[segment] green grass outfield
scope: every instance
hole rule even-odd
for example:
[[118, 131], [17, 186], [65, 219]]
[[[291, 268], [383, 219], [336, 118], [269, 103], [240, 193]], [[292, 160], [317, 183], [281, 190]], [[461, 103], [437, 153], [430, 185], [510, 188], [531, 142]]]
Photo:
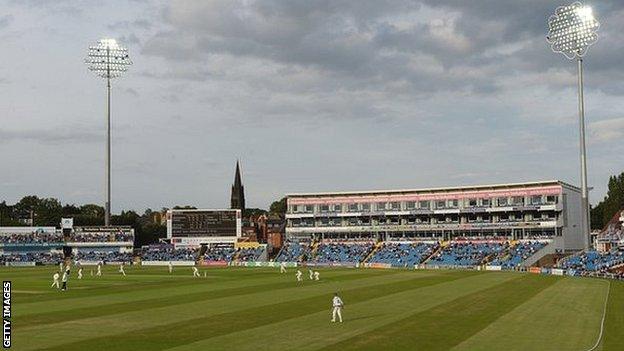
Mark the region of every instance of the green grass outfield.
[[[0, 268], [0, 277], [13, 283], [13, 350], [255, 350], [512, 350], [588, 350], [598, 338], [605, 299], [609, 295], [603, 338], [598, 350], [624, 350], [624, 283], [598, 279], [545, 276], [508, 272], [375, 270], [367, 269], [321, 269], [321, 281], [296, 282], [292, 267], [286, 275], [270, 268], [202, 268], [202, 278], [192, 278], [190, 267], [176, 267], [173, 274], [168, 274], [166, 267], [126, 267], [127, 277], [120, 276], [114, 267], [105, 267], [103, 278], [91, 277], [86, 267], [83, 281], [77, 280], [73, 271], [68, 291], [63, 292], [50, 288], [51, 278], [56, 266], [29, 268]], [[330, 323], [331, 296], [337, 290], [346, 304], [343, 312], [344, 324]]]

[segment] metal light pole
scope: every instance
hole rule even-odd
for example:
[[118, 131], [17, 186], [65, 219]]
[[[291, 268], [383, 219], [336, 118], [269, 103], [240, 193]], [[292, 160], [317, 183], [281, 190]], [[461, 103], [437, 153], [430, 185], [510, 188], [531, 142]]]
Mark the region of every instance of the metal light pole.
[[89, 47], [88, 55], [85, 62], [90, 70], [100, 77], [106, 79], [107, 85], [107, 131], [106, 154], [106, 191], [105, 214], [105, 226], [110, 226], [111, 197], [111, 178], [110, 174], [111, 166], [111, 119], [110, 112], [111, 90], [111, 79], [121, 76], [132, 63], [129, 57], [127, 49], [119, 45], [115, 39], [102, 39], [98, 41], [97, 45]]
[[585, 6], [579, 2], [575, 2], [569, 5], [558, 7], [555, 12], [549, 19], [549, 34], [547, 38], [554, 52], [561, 53], [571, 60], [577, 59], [578, 81], [578, 101], [579, 123], [580, 150], [582, 214], [581, 220], [585, 243], [585, 248], [589, 248], [590, 242], [590, 209], [588, 197], [586, 150], [583, 86], [583, 57], [586, 53], [589, 46], [596, 42], [598, 38], [596, 32], [600, 24], [594, 17], [591, 7]]

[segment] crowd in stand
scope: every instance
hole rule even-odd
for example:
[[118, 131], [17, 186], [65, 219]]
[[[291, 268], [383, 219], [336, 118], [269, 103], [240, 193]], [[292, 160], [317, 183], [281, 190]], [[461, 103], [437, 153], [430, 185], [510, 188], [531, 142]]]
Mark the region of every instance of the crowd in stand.
[[74, 258], [77, 261], [105, 262], [132, 262], [133, 258], [133, 253], [123, 253], [116, 251], [78, 251]]
[[449, 244], [431, 258], [427, 263], [428, 265], [451, 266], [472, 266], [481, 264], [486, 258], [492, 255], [499, 255], [504, 251], [507, 246], [505, 242], [474, 242], [466, 241], [461, 243], [457, 242], [453, 242]]
[[237, 259], [239, 261], [247, 262], [252, 261], [257, 261], [262, 254], [264, 250], [264, 248], [260, 247], [256, 248], [243, 248], [239, 249]]
[[376, 251], [368, 262], [371, 263], [377, 263], [390, 264], [393, 266], [402, 267], [413, 266], [421, 263], [433, 253], [437, 248], [439, 244], [421, 243], [401, 243], [385, 242], [380, 249]]
[[490, 262], [488, 265], [493, 266], [501, 266], [505, 268], [512, 268], [520, 266], [521, 263], [530, 257], [545, 246], [546, 246], [547, 242], [533, 241], [526, 241], [524, 242], [520, 242], [514, 246], [510, 248], [508, 253], [504, 252]]
[[63, 257], [61, 253], [39, 252], [29, 252], [25, 253], [15, 253], [0, 255], [0, 265], [10, 262], [38, 262], [44, 264], [55, 264], [61, 261]]
[[36, 232], [30, 233], [13, 233], [2, 235], [0, 235], [0, 244], [38, 244], [55, 243], [59, 243], [63, 242], [63, 237], [62, 233]]
[[205, 253], [203, 257], [205, 261], [232, 261], [237, 251], [233, 247], [216, 247], [212, 248], [209, 248]]
[[307, 260], [311, 255], [311, 245], [309, 241], [305, 241], [287, 240], [284, 244], [279, 254], [276, 258], [276, 261], [281, 262], [290, 262], [301, 261], [303, 257]]
[[195, 261], [197, 258], [197, 254], [198, 254], [196, 249], [182, 249], [180, 248], [176, 249], [172, 246], [167, 245], [167, 246], [164, 245], [160, 247], [151, 247], [148, 249], [142, 251], [141, 256], [142, 261]]
[[70, 241], [77, 242], [134, 242], [134, 235], [128, 232], [119, 232], [109, 233], [105, 232], [101, 233], [83, 232], [77, 232], [70, 237]]
[[372, 250], [374, 247], [374, 243], [369, 241], [370, 242], [358, 242], [354, 243], [340, 242], [330, 242], [320, 243], [317, 248], [316, 253], [312, 261], [318, 263], [357, 263], [363, 261]]
[[570, 256], [558, 263], [559, 268], [575, 270], [582, 274], [585, 272], [596, 272], [605, 273], [612, 267], [624, 263], [624, 252], [615, 250], [603, 253], [593, 250], [588, 250], [578, 254]]

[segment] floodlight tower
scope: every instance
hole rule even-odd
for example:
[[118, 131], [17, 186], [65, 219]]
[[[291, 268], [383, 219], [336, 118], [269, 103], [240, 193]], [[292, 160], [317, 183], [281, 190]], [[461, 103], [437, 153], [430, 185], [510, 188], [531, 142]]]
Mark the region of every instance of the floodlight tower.
[[106, 192], [105, 215], [105, 226], [110, 226], [111, 194], [111, 179], [110, 175], [111, 165], [111, 118], [110, 113], [111, 91], [111, 79], [119, 77], [125, 72], [132, 63], [129, 57], [127, 49], [119, 45], [115, 39], [100, 39], [95, 46], [89, 46], [88, 55], [85, 59], [85, 63], [90, 70], [100, 77], [106, 79], [107, 87], [107, 132], [106, 155]]
[[553, 15], [548, 19], [549, 31], [547, 39], [555, 53], [561, 53], [571, 60], [577, 59], [578, 81], [578, 105], [579, 121], [580, 151], [582, 211], [582, 228], [584, 232], [585, 248], [589, 248], [590, 242], [590, 220], [588, 194], [585, 136], [583, 85], [583, 58], [587, 51], [589, 46], [596, 42], [598, 37], [596, 32], [600, 25], [598, 21], [594, 18], [592, 8], [584, 5], [579, 2], [575, 2], [569, 5], [558, 7]]

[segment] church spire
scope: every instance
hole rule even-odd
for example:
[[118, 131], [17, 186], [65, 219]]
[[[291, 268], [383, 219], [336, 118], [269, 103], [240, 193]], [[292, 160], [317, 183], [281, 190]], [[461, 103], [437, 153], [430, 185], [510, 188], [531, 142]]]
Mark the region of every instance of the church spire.
[[231, 209], [241, 209], [244, 213], [245, 207], [244, 187], [242, 183], [242, 179], [240, 169], [239, 161], [237, 160], [236, 164], [236, 168], [234, 182], [232, 186], [231, 193]]

